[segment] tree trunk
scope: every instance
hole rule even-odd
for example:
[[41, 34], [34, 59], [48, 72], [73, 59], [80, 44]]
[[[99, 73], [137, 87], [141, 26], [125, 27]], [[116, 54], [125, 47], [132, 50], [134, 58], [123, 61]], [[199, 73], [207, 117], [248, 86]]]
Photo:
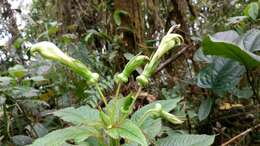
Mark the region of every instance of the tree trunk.
[[138, 0], [115, 0], [115, 10], [122, 10], [127, 12], [128, 13], [127, 17], [126, 15], [121, 17], [121, 22], [122, 22], [120, 27], [125, 28], [123, 27], [129, 28], [134, 32], [128, 32], [124, 30], [121, 30], [120, 33], [123, 33], [123, 38], [125, 47], [132, 53], [137, 52], [136, 49], [137, 49], [139, 45], [143, 43], [143, 30], [144, 32], [143, 23], [143, 18], [141, 10], [141, 2]]

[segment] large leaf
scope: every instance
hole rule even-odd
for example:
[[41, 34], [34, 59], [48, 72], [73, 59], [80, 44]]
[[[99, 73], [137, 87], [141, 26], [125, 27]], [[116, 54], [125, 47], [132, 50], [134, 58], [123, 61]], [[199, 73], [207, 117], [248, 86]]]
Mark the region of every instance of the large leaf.
[[99, 120], [99, 114], [98, 110], [91, 108], [88, 106], [83, 106], [76, 109], [73, 107], [66, 108], [58, 111], [54, 112], [54, 115], [59, 117], [65, 121], [72, 123], [76, 125], [81, 124], [87, 124], [95, 122]]
[[155, 104], [160, 103], [162, 107], [163, 110], [167, 112], [171, 111], [173, 109], [177, 106], [177, 103], [182, 99], [180, 98], [174, 98], [176, 99], [164, 100], [159, 100], [149, 104], [143, 107], [137, 111], [132, 115], [131, 120], [135, 122], [138, 122], [140, 119], [144, 114], [146, 112], [151, 109], [155, 107]]
[[213, 134], [212, 136], [208, 135], [198, 135], [180, 134], [174, 134], [159, 140], [158, 139], [157, 144], [159, 146], [210, 146], [214, 141], [215, 136]]
[[[203, 48], [203, 52], [208, 55], [214, 55], [232, 59], [237, 61], [241, 63], [247, 67], [248, 69], [252, 69], [256, 67], [260, 66], [260, 56], [257, 55], [253, 53], [253, 50], [249, 48], [243, 48], [243, 46], [239, 47], [235, 42], [232, 42], [228, 40], [225, 40], [210, 36], [208, 36], [203, 40], [202, 44]], [[248, 40], [248, 37], [244, 37], [241, 41], [243, 42], [243, 40]], [[222, 33], [222, 35], [219, 35], [224, 37], [227, 33]], [[257, 43], [255, 42], [254, 42], [255, 44]]]
[[149, 139], [152, 139], [156, 137], [154, 136], [157, 136], [161, 131], [162, 125], [162, 121], [159, 117], [158, 119], [147, 118], [147, 120], [142, 124], [140, 128], [141, 128], [147, 137], [149, 137]]
[[126, 120], [126, 121], [117, 127], [109, 129], [106, 132], [108, 135], [116, 139], [119, 139], [121, 137], [129, 140], [132, 141], [136, 142], [142, 145], [143, 146], [148, 146], [146, 139], [142, 132], [140, 128], [131, 121], [130, 120]]
[[88, 138], [90, 136], [95, 135], [96, 131], [95, 129], [87, 127], [81, 126], [77, 126], [75, 127], [69, 127], [67, 128], [54, 131], [41, 138], [36, 139], [36, 141], [31, 145], [29, 146], [59, 146], [65, 143], [66, 143], [67, 140], [72, 140], [77, 143], [81, 142]]
[[197, 85], [202, 88], [206, 88], [211, 89], [216, 93], [220, 94], [230, 90], [234, 89], [235, 87], [239, 82], [241, 77], [245, 71], [245, 69], [243, 66], [239, 65], [239, 63], [234, 61], [222, 58], [215, 58], [212, 64], [210, 64], [200, 71], [198, 75], [197, 76]]

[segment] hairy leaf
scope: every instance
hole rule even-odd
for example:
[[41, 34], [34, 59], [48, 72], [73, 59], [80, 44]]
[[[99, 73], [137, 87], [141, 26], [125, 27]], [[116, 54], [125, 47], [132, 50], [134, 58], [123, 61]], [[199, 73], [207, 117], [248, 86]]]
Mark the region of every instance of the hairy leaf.
[[73, 107], [66, 108], [58, 111], [54, 112], [54, 115], [59, 117], [65, 121], [69, 122], [76, 125], [81, 124], [86, 124], [93, 123], [99, 120], [99, 114], [98, 110], [91, 108], [88, 106], [83, 106], [76, 109]]
[[198, 135], [180, 134], [174, 134], [165, 138], [158, 140], [156, 145], [161, 146], [210, 146], [214, 141], [215, 136], [213, 135]]

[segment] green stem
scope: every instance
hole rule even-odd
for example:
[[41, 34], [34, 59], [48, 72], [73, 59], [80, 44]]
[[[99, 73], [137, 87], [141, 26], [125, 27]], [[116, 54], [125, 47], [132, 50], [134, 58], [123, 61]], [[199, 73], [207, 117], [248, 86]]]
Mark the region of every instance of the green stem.
[[107, 108], [107, 106], [108, 104], [106, 98], [103, 94], [99, 85], [100, 84], [94, 84], [96, 85], [96, 89], [97, 89], [101, 97], [101, 98]]
[[115, 98], [118, 99], [119, 97], [118, 98], [121, 87], [121, 83], [119, 83], [116, 91], [116, 95]]
[[135, 96], [134, 97], [133, 102], [131, 104], [129, 109], [132, 109], [134, 105], [136, 100], [140, 94], [142, 89], [142, 87], [139, 87], [137, 92]]

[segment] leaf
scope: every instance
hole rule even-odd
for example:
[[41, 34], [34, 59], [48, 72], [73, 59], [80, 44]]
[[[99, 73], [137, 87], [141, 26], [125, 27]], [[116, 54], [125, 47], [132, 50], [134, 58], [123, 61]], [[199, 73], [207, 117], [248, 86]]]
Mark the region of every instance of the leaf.
[[113, 128], [107, 130], [106, 133], [113, 138], [118, 139], [121, 137], [129, 140], [132, 141], [136, 142], [142, 145], [143, 146], [148, 146], [146, 139], [142, 132], [140, 128], [131, 121], [130, 120], [126, 120], [125, 122], [117, 127]]
[[182, 99], [180, 98], [174, 98], [176, 99], [164, 100], [159, 100], [149, 104], [143, 107], [137, 111], [132, 115], [131, 120], [135, 122], [138, 122], [145, 112], [155, 107], [155, 104], [160, 103], [162, 107], [162, 111], [163, 110], [167, 112], [171, 111], [173, 109], [177, 106], [177, 103]]
[[76, 109], [73, 107], [71, 107], [60, 110], [53, 113], [54, 115], [59, 117], [65, 121], [66, 121], [75, 125], [82, 124], [87, 124], [97, 122], [99, 119], [99, 114], [98, 110], [91, 108], [88, 106], [83, 106]]
[[201, 121], [207, 118], [210, 112], [214, 101], [213, 100], [211, 97], [207, 97], [207, 99], [202, 101], [202, 103], [200, 105], [198, 113], [198, 117], [200, 121]]
[[28, 136], [24, 135], [16, 135], [11, 138], [11, 139], [13, 143], [17, 146], [22, 146], [27, 145], [32, 143], [32, 138]]
[[96, 131], [95, 129], [83, 126], [77, 126], [75, 127], [70, 127], [54, 131], [50, 133], [43, 137], [36, 139], [34, 143], [31, 145], [29, 146], [59, 146], [65, 143], [66, 143], [67, 140], [73, 140], [77, 143], [81, 142], [88, 138], [89, 136], [94, 135], [94, 134]]
[[211, 146], [209, 145], [213, 144], [215, 137], [214, 135], [200, 135], [178, 134], [174, 134], [165, 138], [158, 140], [156, 145], [161, 146]]
[[254, 20], [256, 20], [258, 16], [259, 11], [259, 7], [257, 2], [250, 2], [252, 3], [248, 4], [244, 10], [244, 15], [249, 17]]
[[18, 97], [26, 97], [28, 98], [33, 97], [38, 95], [39, 92], [40, 91], [32, 87], [20, 86], [16, 86], [18, 87], [14, 87], [12, 91], [12, 95]]
[[[202, 43], [203, 48], [203, 52], [207, 55], [214, 55], [232, 59], [237, 61], [241, 63], [247, 67], [248, 69], [252, 69], [257, 67], [260, 66], [260, 56], [257, 55], [249, 51], [252, 49], [246, 48], [248, 49], [241, 48], [233, 42], [228, 41], [230, 42], [220, 40], [210, 36], [209, 36], [205, 38]], [[224, 37], [224, 32], [223, 35]], [[245, 37], [244, 40], [246, 39]]]
[[9, 74], [13, 77], [21, 78], [25, 76], [26, 72], [26, 69], [21, 65], [18, 64], [8, 69]]
[[238, 63], [232, 60], [221, 58], [215, 58], [212, 64], [210, 64], [201, 70], [197, 76], [197, 85], [202, 88], [207, 88], [213, 90], [216, 94], [221, 94], [230, 90], [234, 89], [235, 87], [239, 82], [241, 77], [245, 71], [245, 68]]
[[145, 134], [145, 135], [149, 137], [149, 139], [151, 139], [155, 138], [155, 136], [159, 134], [161, 130], [162, 126], [162, 121], [159, 117], [158, 119], [147, 118], [147, 120], [142, 124], [140, 128], [142, 129]]
[[0, 86], [6, 86], [10, 84], [10, 83], [13, 79], [14, 78], [8, 77], [0, 77]]
[[195, 53], [193, 59], [198, 62], [212, 63], [213, 61], [213, 59], [214, 57], [210, 55], [205, 55], [202, 50], [202, 48], [199, 48]]
[[247, 99], [253, 96], [253, 92], [251, 88], [248, 86], [246, 86], [241, 89], [235, 88], [235, 89], [231, 91], [231, 93], [240, 99]]
[[239, 43], [240, 46], [251, 52], [255, 52], [260, 51], [260, 30], [254, 29], [250, 29], [252, 30], [247, 31], [242, 37]]
[[113, 18], [116, 24], [116, 25], [120, 26], [121, 24], [121, 16], [124, 15], [128, 15], [128, 12], [121, 10], [115, 10], [113, 14]]

